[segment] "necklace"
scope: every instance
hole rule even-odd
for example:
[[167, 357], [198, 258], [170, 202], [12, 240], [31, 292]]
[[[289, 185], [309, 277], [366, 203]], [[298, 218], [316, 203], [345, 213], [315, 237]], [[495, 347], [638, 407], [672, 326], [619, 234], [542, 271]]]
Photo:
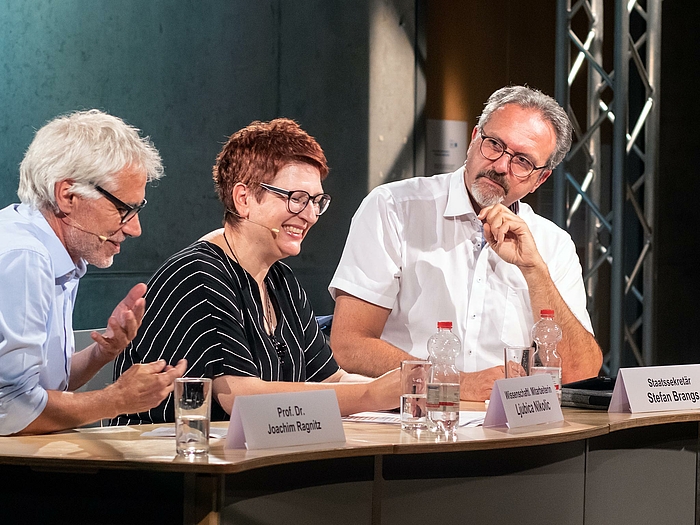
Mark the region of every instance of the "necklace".
[[224, 229], [223, 236], [226, 244], [230, 251], [235, 261], [240, 265], [240, 263], [232, 247], [227, 238], [225, 228]]
[[[266, 332], [271, 339], [277, 353], [280, 358], [283, 356], [283, 351], [281, 343], [277, 340], [274, 334], [274, 327], [272, 322], [273, 318], [272, 314], [273, 309], [268, 290], [266, 284], [264, 287], [259, 289], [261, 300], [264, 304], [262, 313], [264, 322], [265, 324]], [[226, 235], [225, 228], [223, 234], [225, 242], [231, 253], [236, 263], [241, 265]], [[264, 294], [264, 302], [262, 299]]]
[[[262, 295], [265, 296], [264, 306], [262, 312], [265, 331], [277, 355], [281, 367], [284, 369], [285, 361], [286, 345], [275, 336], [274, 329], [272, 322], [272, 315], [273, 309], [268, 290], [267, 285], [264, 285], [264, 294], [262, 289], [259, 290], [262, 302]], [[235, 261], [238, 265], [242, 267], [226, 235], [225, 228], [223, 234], [225, 242]]]
[[263, 314], [264, 321], [265, 321], [269, 330], [270, 337], [274, 337], [274, 328], [272, 324], [273, 317], [272, 316], [273, 309], [269, 294], [269, 291], [265, 285], [265, 311]]

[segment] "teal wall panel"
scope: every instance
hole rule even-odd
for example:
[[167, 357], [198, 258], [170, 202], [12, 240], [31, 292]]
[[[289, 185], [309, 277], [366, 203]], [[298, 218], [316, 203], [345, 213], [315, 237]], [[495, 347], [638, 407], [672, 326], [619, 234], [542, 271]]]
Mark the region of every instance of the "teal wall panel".
[[111, 310], [132, 284], [147, 279], [165, 258], [221, 224], [222, 209], [213, 190], [210, 167], [227, 136], [255, 119], [265, 120], [279, 116], [294, 118], [321, 142], [332, 171], [324, 186], [335, 197], [330, 209], [306, 239], [302, 255], [287, 262], [296, 270], [318, 313], [330, 313], [333, 305], [326, 288], [340, 255], [352, 214], [366, 192], [369, 58], [369, 1], [337, 2], [302, 0], [251, 1], [129, 0], [0, 1], [0, 207], [16, 201], [17, 167], [36, 129], [59, 113], [95, 107], [121, 117], [150, 135], [163, 158], [167, 176], [147, 189], [148, 206], [142, 213], [143, 236], [127, 241], [111, 269], [91, 268], [81, 284], [74, 322], [76, 328], [103, 326]]
[[287, 260], [306, 289], [317, 314], [328, 314], [333, 312], [333, 302], [326, 289], [340, 257], [352, 216], [366, 194], [368, 159], [369, 99], [369, 11], [371, 2], [359, 1], [351, 3], [319, 0], [302, 2], [281, 1], [280, 50], [280, 114], [297, 119], [308, 132], [315, 136], [325, 151], [331, 171], [323, 188], [334, 197], [330, 208], [310, 232], [300, 255]]

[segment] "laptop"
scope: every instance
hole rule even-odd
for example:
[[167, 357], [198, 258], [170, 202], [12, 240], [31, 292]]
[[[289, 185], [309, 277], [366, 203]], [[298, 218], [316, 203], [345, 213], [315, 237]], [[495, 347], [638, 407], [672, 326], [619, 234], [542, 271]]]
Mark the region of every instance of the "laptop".
[[581, 408], [607, 410], [610, 404], [615, 383], [615, 378], [600, 376], [562, 385], [561, 406]]

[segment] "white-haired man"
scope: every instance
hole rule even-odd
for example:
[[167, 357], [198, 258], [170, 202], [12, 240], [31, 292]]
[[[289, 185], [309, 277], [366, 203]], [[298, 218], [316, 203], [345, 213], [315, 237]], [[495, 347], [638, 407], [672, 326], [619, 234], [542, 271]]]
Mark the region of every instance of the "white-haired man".
[[491, 95], [473, 131], [465, 165], [454, 173], [407, 180], [380, 186], [368, 195], [354, 217], [343, 255], [329, 288], [336, 301], [330, 345], [340, 366], [351, 372], [374, 376], [396, 367], [410, 355], [427, 359], [426, 341], [436, 328], [436, 321], [451, 320], [464, 346], [459, 360], [462, 400], [487, 400], [495, 380], [504, 377], [503, 348], [510, 345], [530, 346], [530, 329], [541, 309], [552, 307], [565, 336], [559, 346], [563, 369], [563, 381], [568, 382], [596, 375], [602, 363], [602, 353], [592, 334], [578, 257], [569, 235], [518, 200], [537, 189], [564, 157], [571, 144], [571, 125], [564, 110], [550, 96], [523, 86], [502, 88]]
[[73, 393], [101, 368], [115, 358], [136, 334], [145, 310], [145, 284], [135, 285], [113, 311], [104, 334], [92, 333], [94, 344], [74, 354], [72, 315], [79, 279], [87, 271], [87, 264], [108, 268], [124, 239], [142, 234], [137, 213], [145, 206], [145, 188], [148, 181], [162, 177], [163, 171], [160, 156], [149, 140], [139, 136], [139, 131], [117, 118], [96, 110], [72, 113], [52, 120], [37, 132], [20, 166], [19, 204], [10, 205], [0, 212], [0, 435], [45, 433], [79, 426], [126, 412], [145, 410], [157, 405], [172, 389], [175, 378], [185, 373], [185, 361], [171, 368], [161, 361], [136, 367], [113, 384], [100, 391]]

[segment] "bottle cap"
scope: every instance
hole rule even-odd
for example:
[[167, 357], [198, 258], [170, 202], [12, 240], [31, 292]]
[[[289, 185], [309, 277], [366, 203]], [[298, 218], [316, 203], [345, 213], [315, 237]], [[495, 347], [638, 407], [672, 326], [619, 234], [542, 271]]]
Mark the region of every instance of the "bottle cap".
[[552, 309], [542, 309], [540, 312], [540, 316], [543, 317], [553, 317], [554, 315], [554, 310]]
[[452, 329], [452, 322], [450, 321], [439, 321], [437, 324], [437, 328], [440, 329]]

